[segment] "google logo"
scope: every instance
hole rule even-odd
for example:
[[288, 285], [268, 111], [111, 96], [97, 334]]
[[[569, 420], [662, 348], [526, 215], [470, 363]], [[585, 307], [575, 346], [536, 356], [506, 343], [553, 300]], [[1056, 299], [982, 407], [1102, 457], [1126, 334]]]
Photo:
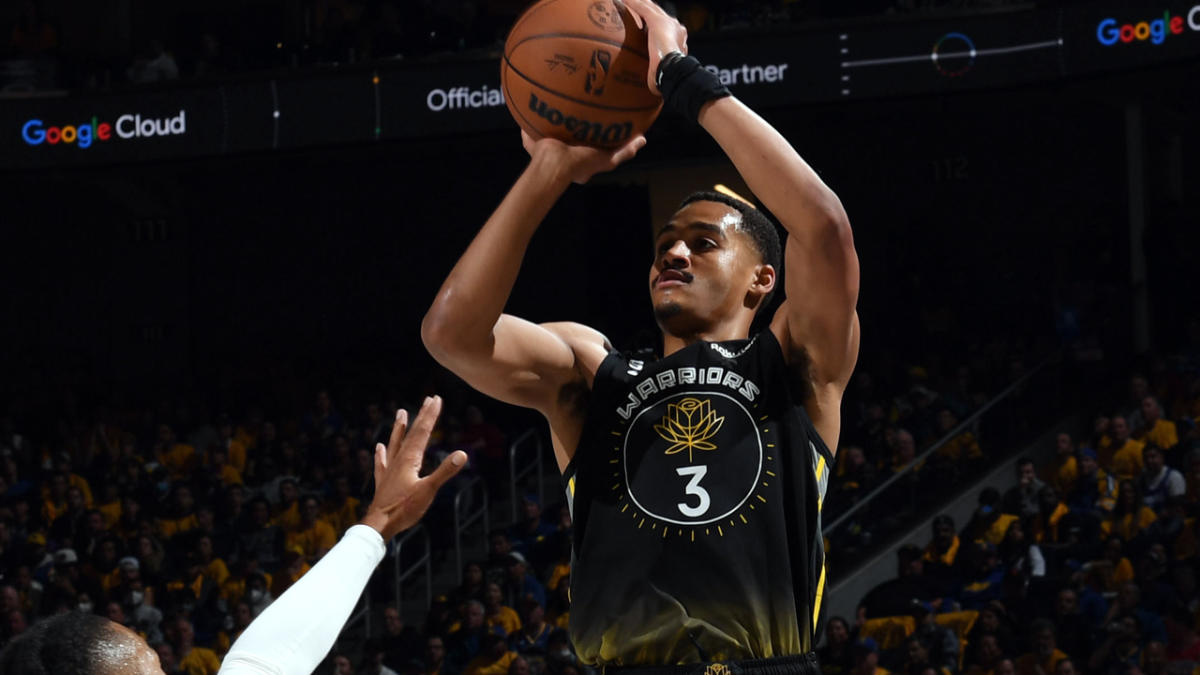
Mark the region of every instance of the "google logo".
[[142, 138], [160, 136], [181, 135], [186, 133], [186, 113], [181, 109], [176, 117], [158, 118], [143, 117], [139, 114], [127, 114], [119, 116], [115, 123], [99, 122], [95, 115], [89, 121], [76, 125], [48, 126], [40, 119], [30, 119], [22, 127], [21, 133], [23, 141], [31, 146], [42, 145], [75, 144], [82, 149], [90, 148], [95, 142], [112, 140], [115, 131], [116, 137], [123, 139]]
[[[1097, 25], [1097, 38], [1102, 45], [1111, 46], [1119, 42], [1128, 43], [1148, 40], [1153, 44], [1162, 44], [1168, 35], [1177, 35], [1184, 32], [1184, 19], [1181, 15], [1172, 17], [1168, 11], [1164, 11], [1162, 18], [1121, 25], [1113, 18], [1105, 18]], [[1187, 12], [1186, 24], [1192, 31], [1200, 31], [1200, 5], [1195, 5]]]

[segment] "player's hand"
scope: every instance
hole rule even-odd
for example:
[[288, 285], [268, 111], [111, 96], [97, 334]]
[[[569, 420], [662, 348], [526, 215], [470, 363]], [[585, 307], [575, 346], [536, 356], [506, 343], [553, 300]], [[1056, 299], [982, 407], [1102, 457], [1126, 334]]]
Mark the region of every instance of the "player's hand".
[[526, 131], [522, 130], [522, 141], [525, 149], [535, 161], [546, 161], [557, 172], [578, 184], [586, 183], [594, 175], [613, 170], [622, 163], [634, 157], [646, 143], [644, 136], [638, 135], [626, 144], [615, 150], [594, 148], [586, 146], [569, 145], [556, 139], [546, 138], [534, 140]]
[[687, 32], [683, 25], [651, 0], [616, 0], [628, 10], [633, 17], [638, 28], [643, 28], [647, 31], [649, 63], [647, 82], [650, 91], [660, 95], [656, 81], [658, 66], [664, 56], [674, 51], [687, 55]]
[[373, 527], [386, 541], [416, 524], [427, 510], [441, 486], [460, 471], [466, 465], [467, 457], [463, 451], [454, 451], [429, 475], [422, 478], [419, 474], [425, 450], [442, 406], [441, 397], [434, 396], [425, 400], [410, 431], [406, 411], [398, 411], [388, 445], [377, 444], [374, 463], [375, 495], [361, 523]]

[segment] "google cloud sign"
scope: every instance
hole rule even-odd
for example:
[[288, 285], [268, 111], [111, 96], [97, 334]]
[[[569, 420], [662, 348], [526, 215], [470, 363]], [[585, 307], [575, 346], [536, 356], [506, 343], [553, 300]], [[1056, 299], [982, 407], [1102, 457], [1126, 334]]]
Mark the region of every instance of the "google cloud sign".
[[79, 124], [50, 125], [39, 119], [30, 119], [22, 126], [21, 133], [23, 141], [30, 146], [49, 145], [74, 145], [81, 149], [91, 148], [94, 143], [120, 139], [129, 139], [184, 135], [187, 131], [185, 110], [180, 110], [177, 115], [171, 117], [155, 118], [138, 114], [122, 114], [113, 122], [100, 122], [96, 116]]
[[1169, 36], [1182, 34], [1185, 30], [1200, 31], [1200, 3], [1190, 8], [1186, 16], [1178, 15], [1172, 16], [1169, 11], [1164, 11], [1160, 17], [1122, 24], [1113, 18], [1105, 18], [1098, 24], [1096, 34], [1098, 40], [1102, 45], [1111, 46], [1118, 43], [1148, 42], [1160, 46]]

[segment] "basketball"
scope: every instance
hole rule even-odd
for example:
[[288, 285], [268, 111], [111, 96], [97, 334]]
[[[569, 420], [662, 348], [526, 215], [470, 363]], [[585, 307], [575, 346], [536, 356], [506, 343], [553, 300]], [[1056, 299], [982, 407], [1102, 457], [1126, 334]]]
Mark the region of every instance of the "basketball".
[[649, 66], [646, 31], [638, 29], [631, 14], [612, 0], [541, 0], [525, 10], [508, 33], [501, 65], [501, 82], [507, 107], [519, 125], [534, 138], [550, 137], [572, 144], [606, 148], [620, 147], [649, 128], [661, 110], [662, 99], [647, 88], [646, 79]]

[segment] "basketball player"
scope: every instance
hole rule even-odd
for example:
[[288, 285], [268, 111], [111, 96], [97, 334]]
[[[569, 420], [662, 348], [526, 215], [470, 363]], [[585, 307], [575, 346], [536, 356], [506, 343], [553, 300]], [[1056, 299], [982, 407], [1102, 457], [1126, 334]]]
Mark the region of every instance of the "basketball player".
[[[399, 411], [387, 446], [377, 445], [375, 460], [375, 495], [361, 523], [348, 529], [343, 537], [316, 565], [256, 618], [232, 646], [221, 667], [221, 675], [269, 675], [312, 672], [330, 650], [372, 574], [384, 555], [386, 541], [416, 524], [429, 507], [438, 489], [465, 465], [467, 457], [461, 450], [450, 454], [430, 476], [418, 477], [423, 455], [441, 407], [440, 397], [426, 399], [409, 433], [406, 413]], [[7, 675], [163, 675], [157, 653], [140, 636], [123, 626], [97, 615], [74, 611], [40, 622], [10, 643], [0, 654], [0, 673]]]
[[640, 136], [614, 153], [523, 136], [530, 163], [451, 271], [422, 323], [423, 342], [438, 360], [484, 394], [540, 411], [547, 420], [575, 524], [570, 635], [583, 662], [608, 668], [682, 665], [681, 673], [804, 672], [815, 670], [814, 641], [825, 577], [819, 510], [839, 432], [841, 397], [858, 355], [858, 264], [848, 220], [838, 199], [776, 130], [735, 98], [692, 57], [687, 57], [685, 28], [648, 0], [624, 0], [624, 6], [648, 29], [651, 59], [648, 85], [673, 109], [701, 125], [719, 144], [750, 187], [787, 230], [785, 298], [762, 332], [750, 335], [751, 324], [778, 287], [781, 252], [775, 229], [757, 209], [719, 194], [701, 193], [688, 198], [667, 223], [655, 223], [653, 257], [648, 276], [651, 305], [662, 334], [662, 358], [649, 363], [614, 351], [600, 331], [575, 323], [533, 323], [502, 313], [528, 243], [541, 221], [566, 188], [630, 159], [646, 142]]

